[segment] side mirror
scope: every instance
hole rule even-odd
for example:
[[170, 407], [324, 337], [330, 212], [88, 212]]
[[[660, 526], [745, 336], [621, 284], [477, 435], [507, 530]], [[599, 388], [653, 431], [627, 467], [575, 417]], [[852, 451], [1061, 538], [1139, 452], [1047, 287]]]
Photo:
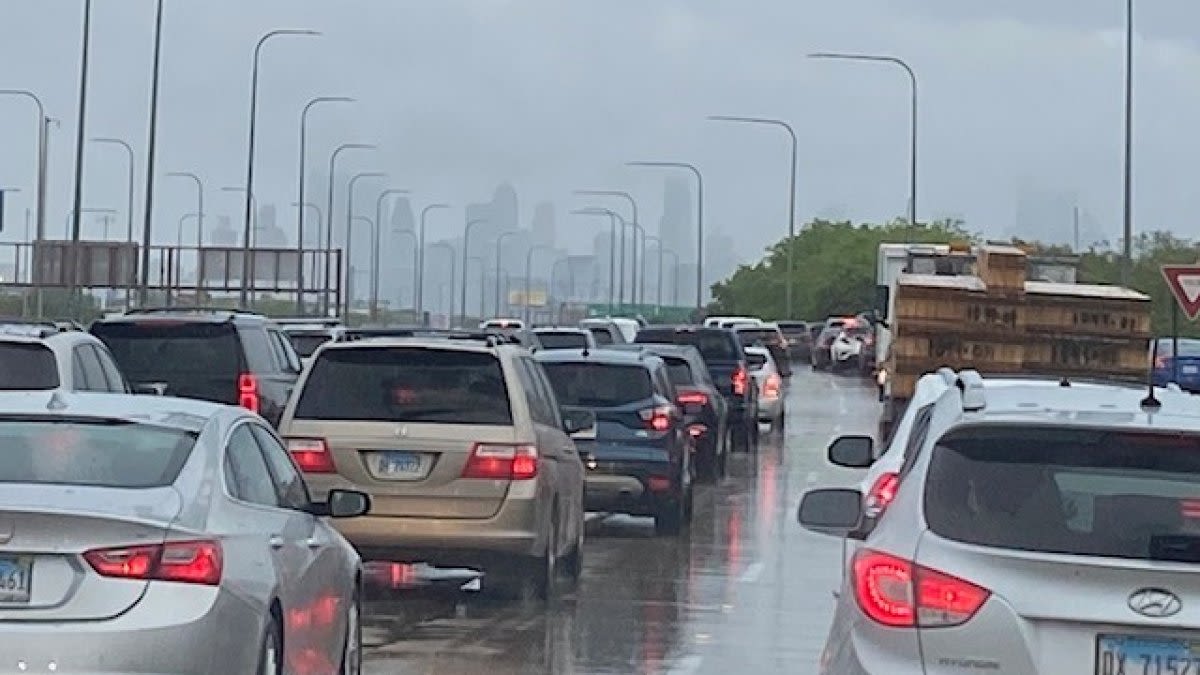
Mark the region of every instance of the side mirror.
[[849, 468], [868, 468], [874, 463], [874, 439], [869, 436], [841, 436], [832, 442], [828, 449], [828, 458], [831, 463], [838, 466]]
[[350, 518], [364, 516], [371, 510], [371, 499], [366, 493], [350, 490], [334, 489], [329, 492], [326, 503], [319, 505], [319, 510], [324, 512], [315, 514], [335, 518]]
[[573, 436], [588, 431], [593, 430], [596, 425], [596, 417], [594, 412], [589, 410], [574, 409], [562, 411], [563, 431], [569, 435]]
[[131, 389], [133, 393], [143, 395], [148, 395], [165, 396], [168, 386], [166, 383], [141, 383], [131, 385]]
[[838, 488], [836, 489], [820, 489], [807, 492], [803, 497], [798, 512], [799, 523], [806, 529], [814, 532], [844, 537], [860, 527], [862, 519], [862, 494], [858, 490]]

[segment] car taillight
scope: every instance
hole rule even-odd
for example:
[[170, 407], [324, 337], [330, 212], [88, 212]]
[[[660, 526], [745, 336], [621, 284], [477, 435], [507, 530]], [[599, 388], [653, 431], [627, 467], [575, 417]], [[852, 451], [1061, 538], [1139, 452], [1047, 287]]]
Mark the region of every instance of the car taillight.
[[878, 517], [890, 504], [895, 499], [900, 483], [900, 476], [896, 473], [890, 472], [882, 475], [876, 480], [867, 495], [864, 506], [865, 514], [869, 517]]
[[708, 396], [704, 392], [694, 391], [688, 391], [679, 394], [677, 398], [678, 404], [682, 406], [691, 405], [708, 406]]
[[260, 412], [259, 384], [256, 376], [251, 373], [242, 373], [238, 378], [237, 385], [238, 401], [238, 405], [256, 413]]
[[893, 627], [945, 627], [963, 624], [973, 617], [991, 594], [988, 590], [966, 581], [916, 564], [899, 557], [864, 548], [856, 554], [853, 563], [853, 582], [856, 600], [859, 606], [868, 617], [881, 624]]
[[639, 411], [639, 415], [644, 422], [654, 431], [665, 431], [669, 429], [671, 424], [670, 416], [671, 412], [669, 407], [662, 406], [658, 407], [645, 409]]
[[1163, 356], [1158, 356], [1155, 360], [1155, 369], [1163, 369], [1167, 368], [1167, 357]]
[[473, 448], [462, 473], [462, 478], [475, 479], [506, 480], [530, 480], [538, 475], [539, 454], [535, 445], [511, 445], [478, 443]]
[[287, 440], [288, 450], [298, 467], [305, 473], [336, 473], [336, 468], [333, 462], [326, 440], [320, 439], [292, 438]]
[[771, 399], [780, 397], [781, 381], [777, 374], [770, 374], [764, 382], [763, 387], [763, 397]]
[[739, 365], [732, 375], [731, 379], [732, 388], [734, 395], [743, 396], [747, 393], [748, 374], [745, 366]]
[[207, 540], [196, 541], [168, 542], [163, 544], [91, 550], [85, 553], [83, 557], [96, 572], [104, 577], [130, 579], [153, 580], [208, 585], [219, 585], [223, 564], [222, 548], [218, 542]]
[[874, 344], [875, 340], [874, 336], [870, 335], [866, 335], [863, 339], [864, 344], [868, 346], [872, 346]]

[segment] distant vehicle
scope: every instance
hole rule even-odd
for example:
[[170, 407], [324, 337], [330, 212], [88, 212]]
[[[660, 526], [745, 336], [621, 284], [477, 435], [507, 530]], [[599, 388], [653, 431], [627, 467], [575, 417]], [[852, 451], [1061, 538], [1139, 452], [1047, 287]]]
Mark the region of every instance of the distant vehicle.
[[521, 330], [525, 329], [525, 325], [523, 321], [519, 319], [501, 318], [496, 318], [483, 321], [479, 326], [479, 330]]
[[290, 341], [301, 359], [302, 363], [306, 364], [318, 347], [328, 341], [335, 341], [344, 339], [347, 334], [347, 327], [338, 324], [302, 323], [298, 322], [283, 323], [280, 328]]
[[742, 326], [757, 326], [763, 323], [761, 319], [754, 317], [722, 316], [706, 317], [703, 324], [706, 327], [728, 328], [730, 329]]
[[630, 319], [605, 317], [607, 318], [590, 318], [581, 320], [579, 326], [592, 332], [597, 344], [601, 347], [614, 344], [625, 344], [632, 343], [641, 327], [636, 320]]
[[783, 391], [783, 378], [779, 371], [771, 351], [762, 347], [751, 346], [746, 348], [747, 361], [751, 375], [759, 391], [758, 422], [769, 423], [772, 431], [782, 431], [785, 423], [786, 413]]
[[781, 321], [776, 323], [787, 342], [786, 346], [790, 361], [809, 361], [813, 337], [808, 323], [803, 321]]
[[[315, 503], [280, 440], [258, 416], [240, 408], [178, 398], [68, 392], [0, 393], [0, 444], [5, 449], [0, 471], [0, 510], [6, 527], [0, 549], [0, 633], [11, 673], [18, 664], [33, 664], [38, 672], [91, 673], [358, 673], [362, 654], [362, 568], [359, 556], [327, 518], [358, 518], [370, 509], [369, 497], [359, 492], [339, 491]], [[199, 636], [237, 636], [215, 643]]]
[[663, 360], [649, 353], [608, 350], [591, 351], [544, 351], [537, 355], [564, 410], [584, 410], [596, 416], [594, 438], [577, 438], [575, 444], [588, 469], [586, 497], [587, 510], [653, 517], [658, 535], [678, 535], [691, 522], [693, 507], [691, 444], [682, 412], [675, 404], [676, 395]]
[[1184, 390], [1193, 393], [1200, 393], [1200, 339], [1190, 338], [1178, 338], [1178, 357], [1175, 356], [1173, 338], [1158, 338], [1156, 354], [1152, 343], [1151, 350], [1154, 361], [1153, 378], [1155, 385], [1164, 386], [1171, 382], [1175, 382]]
[[875, 365], [875, 332], [869, 323], [860, 319], [845, 322], [830, 346], [830, 363], [834, 370], [843, 370], [852, 369], [863, 375], [869, 375]]
[[92, 324], [90, 331], [108, 347], [125, 376], [134, 387], [156, 387], [168, 395], [242, 406], [260, 414], [272, 424], [277, 424], [303, 366], [291, 342], [271, 320], [258, 314], [224, 309], [185, 308], [130, 310], [118, 317], [102, 319]]
[[810, 357], [813, 370], [823, 370], [831, 367], [831, 348], [833, 343], [843, 331], [843, 327], [849, 322], [853, 322], [857, 320], [850, 317], [829, 317], [824, 323], [821, 331], [813, 342]]
[[585, 349], [596, 349], [598, 345], [592, 332], [583, 328], [559, 327], [540, 327], [533, 330], [542, 348], [547, 350], [564, 349], [580, 350]]
[[793, 376], [785, 338], [779, 327], [773, 324], [763, 323], [755, 326], [741, 325], [734, 328], [742, 345], [746, 347], [757, 345], [761, 345], [770, 351], [780, 376], [787, 378]]
[[590, 429], [595, 421], [584, 415], [563, 417], [545, 373], [524, 348], [492, 335], [445, 335], [369, 339], [322, 345], [301, 380], [279, 427], [292, 454], [319, 496], [336, 487], [362, 489], [373, 497], [371, 515], [339, 524], [339, 528], [367, 560], [418, 563], [483, 571], [485, 587], [543, 599], [555, 594], [560, 576], [576, 582], [582, 567], [584, 467], [569, 434]]
[[61, 330], [52, 323], [0, 319], [0, 391], [63, 389], [67, 391], [86, 391], [128, 394], [131, 390], [113, 357], [104, 343], [89, 333], [73, 330]]

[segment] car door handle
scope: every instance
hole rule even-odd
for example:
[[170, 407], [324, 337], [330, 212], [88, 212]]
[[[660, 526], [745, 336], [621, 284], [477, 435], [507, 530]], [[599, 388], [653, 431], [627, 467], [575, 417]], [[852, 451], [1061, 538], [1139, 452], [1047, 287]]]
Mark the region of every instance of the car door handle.
[[268, 540], [268, 544], [271, 548], [276, 549], [282, 549], [285, 544], [284, 538], [278, 535], [272, 535]]

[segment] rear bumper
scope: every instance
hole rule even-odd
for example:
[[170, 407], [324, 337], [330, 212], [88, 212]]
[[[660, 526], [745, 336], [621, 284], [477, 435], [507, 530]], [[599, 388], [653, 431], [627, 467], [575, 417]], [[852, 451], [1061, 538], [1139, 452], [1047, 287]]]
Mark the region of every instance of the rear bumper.
[[[647, 462], [609, 462], [596, 469], [590, 469], [586, 477], [585, 490], [585, 508], [590, 511], [627, 514], [638, 516], [653, 516], [678, 501], [683, 489], [676, 475], [678, 469], [670, 464]], [[650, 476], [667, 477], [672, 481], [668, 490], [656, 492], [650, 489]]]
[[758, 420], [761, 422], [767, 422], [772, 421], [782, 416], [783, 408], [783, 399], [782, 396], [774, 399], [759, 399]]
[[[106, 621], [76, 621], [56, 623], [28, 623], [0, 622], [0, 672], [62, 673], [168, 675], [256, 672], [267, 606], [256, 607], [232, 594], [212, 587], [155, 582], [150, 584], [139, 603], [119, 617]], [[18, 667], [19, 661], [26, 664], [25, 670]]]

